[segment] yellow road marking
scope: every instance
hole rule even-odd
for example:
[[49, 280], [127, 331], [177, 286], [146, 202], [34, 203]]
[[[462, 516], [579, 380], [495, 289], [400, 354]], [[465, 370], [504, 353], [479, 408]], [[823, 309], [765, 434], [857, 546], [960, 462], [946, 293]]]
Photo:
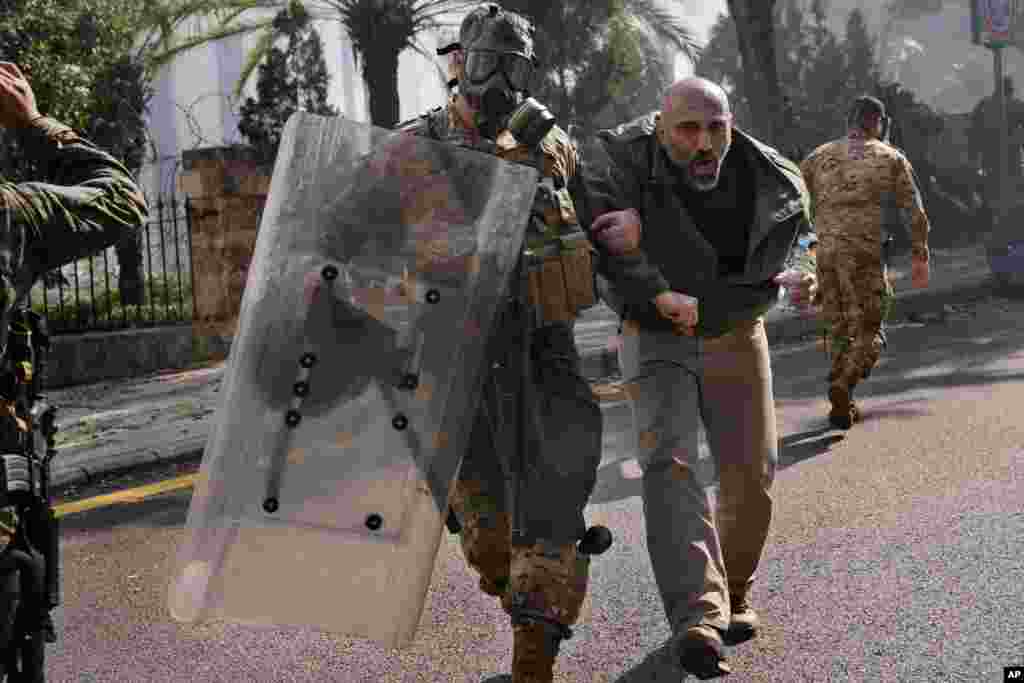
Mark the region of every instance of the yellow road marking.
[[153, 496], [169, 492], [193, 487], [197, 477], [196, 473], [156, 483], [91, 498], [55, 506], [55, 515], [59, 517], [79, 513], [98, 508], [123, 503], [136, 503]]

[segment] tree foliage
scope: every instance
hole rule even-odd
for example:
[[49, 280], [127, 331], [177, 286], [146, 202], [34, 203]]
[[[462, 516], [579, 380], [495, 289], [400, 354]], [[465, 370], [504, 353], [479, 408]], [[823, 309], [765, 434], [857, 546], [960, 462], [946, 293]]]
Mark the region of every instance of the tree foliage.
[[[425, 32], [441, 29], [454, 13], [462, 12], [478, 3], [474, 0], [178, 0], [165, 2], [154, 10], [154, 32], [157, 49], [156, 63], [165, 65], [184, 52], [230, 36], [253, 35], [259, 38], [250, 53], [236, 88], [239, 95], [280, 35], [269, 12], [274, 16], [281, 11], [304, 12], [314, 21], [338, 21], [351, 40], [354, 55], [367, 90], [371, 122], [381, 127], [392, 127], [399, 121], [398, 74], [399, 54], [411, 48], [433, 61], [435, 55], [420, 41]], [[209, 29], [190, 33], [186, 27], [197, 20], [207, 23]]]
[[682, 54], [693, 62], [699, 52], [695, 37], [687, 25], [674, 17], [665, 4], [650, 0], [596, 0], [553, 3], [536, 0], [504, 0], [503, 6], [530, 18], [537, 25], [536, 47], [541, 65], [533, 95], [550, 107], [564, 126], [571, 126], [581, 135], [633, 118], [658, 107], [660, 94], [673, 80], [675, 55]]
[[[133, 171], [137, 171], [145, 159], [147, 147], [145, 111], [152, 94], [151, 75], [136, 44], [140, 28], [145, 25], [146, 3], [142, 0], [4, 0], [0, 5], [0, 53], [3, 59], [17, 63], [26, 72], [35, 94], [39, 110], [73, 127], [121, 160]], [[38, 169], [19, 147], [17, 140], [9, 134], [2, 139], [5, 154], [0, 155], [0, 173], [12, 180], [38, 178]]]
[[[845, 115], [852, 98], [862, 94], [873, 94], [884, 101], [899, 130], [894, 132], [912, 146], [911, 156], [924, 157], [927, 138], [941, 131], [942, 119], [897, 83], [883, 83], [876, 59], [876, 45], [859, 10], [852, 10], [847, 18], [845, 36], [839, 37], [830, 30], [823, 1], [813, 0], [807, 10], [799, 0], [788, 0], [775, 8], [778, 70], [782, 89], [787, 102], [789, 125], [784, 152], [795, 158], [801, 158], [816, 146], [845, 132]], [[735, 37], [735, 29], [730, 18], [722, 15], [711, 29], [711, 37], [697, 65], [697, 73], [723, 83], [730, 91], [740, 125], [748, 126], [752, 113]], [[904, 132], [913, 129], [912, 142]]]
[[319, 34], [301, 5], [280, 11], [274, 21], [275, 34], [285, 37], [287, 44], [285, 50], [273, 44], [258, 68], [257, 98], [248, 97], [242, 106], [239, 127], [240, 131], [255, 149], [260, 159], [270, 161], [275, 157], [284, 125], [292, 114], [300, 109], [311, 113], [329, 116], [337, 115], [338, 111], [328, 104], [327, 91], [330, 79]]
[[889, 14], [895, 19], [913, 21], [926, 16], [941, 13], [947, 6], [969, 7], [969, 0], [894, 0], [888, 4]]
[[[962, 238], [962, 226], [972, 221], [968, 184], [963, 182], [957, 169], [939, 169], [930, 161], [929, 148], [943, 128], [943, 119], [900, 83], [886, 80], [881, 76], [876, 59], [876, 42], [867, 30], [858, 9], [848, 15], [844, 35], [839, 37], [829, 29], [823, 1], [813, 0], [808, 7], [798, 0], [787, 0], [775, 10], [778, 68], [782, 88], [788, 103], [789, 130], [783, 152], [795, 160], [802, 159], [817, 146], [846, 133], [846, 114], [852, 99], [861, 94], [871, 94], [882, 100], [892, 120], [891, 142], [903, 150], [915, 167], [934, 230], [933, 243], [951, 243]], [[745, 128], [752, 115], [732, 20], [723, 14], [711, 29], [710, 39], [697, 65], [697, 73], [722, 83], [729, 91], [739, 125]]]
[[[611, 110], [618, 104], [640, 101], [664, 82], [671, 72], [665, 52], [669, 47], [694, 57], [698, 48], [691, 32], [668, 11], [669, 3], [656, 0], [576, 0], [553, 3], [548, 0], [503, 0], [502, 6], [530, 17], [538, 25], [537, 46], [544, 73], [536, 93], [566, 121], [581, 121], [594, 112]], [[479, 4], [477, 0], [180, 0], [165, 4], [156, 22], [161, 52], [158, 61], [165, 63], [184, 51], [231, 35], [254, 34], [260, 36], [238, 83], [238, 93], [273, 44], [276, 30], [271, 19], [253, 17], [252, 10], [279, 10], [300, 4], [314, 20], [339, 20], [349, 37], [367, 90], [372, 124], [388, 128], [399, 121], [398, 62], [400, 53], [411, 48], [433, 61], [436, 56], [420, 40], [429, 32], [453, 31], [466, 11]], [[211, 30], [180, 39], [182, 27], [195, 17], [213, 22]]]
[[776, 0], [725, 0], [734, 25], [739, 52], [742, 58], [743, 66], [742, 76], [750, 102], [757, 111], [757, 117], [750, 118], [750, 126], [754, 134], [776, 146], [786, 147], [785, 140], [789, 131], [786, 125], [787, 104], [781, 88], [778, 67], [775, 17], [777, 13], [778, 5]]
[[[38, 110], [76, 129], [125, 164], [129, 170], [136, 174], [147, 157], [146, 109], [152, 94], [152, 76], [139, 35], [146, 30], [148, 4], [146, 0], [0, 0], [0, 59], [16, 63], [26, 75], [33, 90]], [[139, 233], [126, 233], [115, 247], [119, 266], [119, 290], [123, 303], [138, 304], [142, 301]], [[0, 132], [0, 175], [11, 182], [38, 181], [43, 175], [37, 163], [23, 148], [18, 136], [6, 131]], [[43, 277], [48, 283], [62, 278], [58, 270]]]

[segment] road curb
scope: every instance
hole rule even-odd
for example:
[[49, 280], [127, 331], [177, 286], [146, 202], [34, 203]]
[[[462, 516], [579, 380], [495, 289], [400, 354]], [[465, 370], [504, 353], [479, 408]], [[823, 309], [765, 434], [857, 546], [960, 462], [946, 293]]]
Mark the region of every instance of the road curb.
[[112, 454], [87, 465], [77, 465], [55, 470], [51, 477], [51, 487], [56, 490], [63, 489], [81, 484], [88, 484], [100, 478], [126, 473], [137, 469], [176, 463], [201, 458], [206, 445], [182, 444], [177, 447], [172, 447], [161, 453], [154, 455], [150, 449], [139, 449], [132, 451]]
[[[201, 458], [205, 447], [205, 436], [200, 444], [194, 439], [163, 447], [159, 445], [112, 453], [91, 459], [87, 463], [60, 467], [59, 454], [54, 468], [51, 484], [55, 490], [140, 468], [169, 464]], [[894, 317], [901, 318], [932, 312], [946, 305], [967, 303], [998, 292], [999, 286], [990, 275], [922, 291], [912, 290], [897, 292]], [[593, 386], [595, 396], [603, 405], [625, 400], [626, 396], [620, 382], [620, 373], [616, 354], [609, 344], [602, 344], [596, 348], [592, 345], [581, 352], [581, 362], [584, 375]], [[819, 333], [818, 321], [790, 314], [774, 317], [768, 321], [766, 327], [770, 345], [775, 345], [809, 340]], [[598, 321], [588, 332], [591, 337], [603, 335], [606, 328], [609, 341], [617, 332], [618, 319], [609, 318]]]

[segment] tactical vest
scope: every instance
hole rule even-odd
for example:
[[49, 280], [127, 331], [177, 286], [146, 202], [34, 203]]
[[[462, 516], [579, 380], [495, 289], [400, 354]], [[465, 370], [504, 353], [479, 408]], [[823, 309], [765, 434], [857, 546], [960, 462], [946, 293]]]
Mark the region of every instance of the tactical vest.
[[[39, 492], [24, 487], [27, 482], [39, 486], [38, 477], [29, 475], [28, 462], [22, 455], [33, 435], [29, 415], [34, 403], [42, 392], [50, 340], [45, 318], [33, 311], [23, 308], [13, 310], [9, 326], [8, 343], [0, 369], [0, 536], [16, 527], [17, 519], [12, 506]], [[0, 537], [0, 548], [6, 545]], [[42, 444], [34, 443], [35, 448], [41, 448]]]
[[533, 166], [540, 171], [540, 179], [524, 241], [523, 262], [528, 281], [528, 300], [535, 312], [538, 325], [573, 321], [581, 311], [597, 304], [594, 275], [594, 250], [578, 221], [572, 198], [566, 186], [568, 178], [575, 172], [576, 154], [568, 135], [558, 127], [553, 128], [534, 151], [516, 143], [508, 136], [493, 141], [470, 135], [463, 128], [452, 125], [450, 107], [438, 107], [415, 119], [399, 124], [398, 129], [493, 155], [507, 161]]

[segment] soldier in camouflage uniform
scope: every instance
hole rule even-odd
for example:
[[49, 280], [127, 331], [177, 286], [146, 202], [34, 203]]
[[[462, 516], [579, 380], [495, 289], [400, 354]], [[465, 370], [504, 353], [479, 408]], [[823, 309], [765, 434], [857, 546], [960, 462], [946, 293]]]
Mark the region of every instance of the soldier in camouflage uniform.
[[[515, 683], [551, 682], [559, 642], [571, 635], [570, 626], [578, 619], [588, 583], [589, 561], [585, 536], [584, 508], [594, 488], [601, 452], [602, 415], [588, 384], [582, 376], [572, 328], [576, 310], [547, 320], [538, 301], [530, 300], [538, 318], [530, 341], [532, 405], [526, 407], [527, 441], [526, 464], [517, 476], [519, 497], [514, 504], [508, 500], [505, 472], [484, 410], [478, 411], [450, 504], [455, 518], [449, 526], [459, 534], [467, 561], [480, 575], [481, 590], [500, 599], [514, 624], [513, 677]], [[508, 131], [509, 114], [522, 103], [535, 66], [532, 25], [522, 17], [489, 2], [469, 13], [461, 25], [458, 43], [438, 52], [449, 55], [450, 75], [460, 89], [446, 105], [399, 126], [401, 130], [492, 154], [506, 160], [525, 163], [538, 159], [542, 177], [526, 239], [527, 253], [542, 246], [554, 236], [580, 231], [567, 186], [576, 172], [577, 151], [565, 132], [555, 125], [533, 148], [519, 142]], [[488, 367], [502, 357], [506, 328], [488, 342]], [[493, 384], [485, 382], [482, 403], [494, 406]], [[593, 293], [592, 277], [588, 271], [581, 283]]]
[[[145, 200], [129, 172], [118, 161], [78, 135], [71, 128], [39, 113], [32, 88], [16, 65], [0, 61], [0, 125], [20, 136], [24, 148], [42, 163], [47, 182], [0, 182], [0, 197], [3, 218], [0, 222], [0, 349], [6, 351], [13, 311], [27, 305], [31, 288], [44, 273], [119, 243], [138, 243], [137, 236], [148, 212]], [[0, 449], [18, 449], [26, 425], [14, 415], [13, 397], [0, 394], [0, 442]], [[11, 508], [0, 509], [0, 551], [7, 546], [18, 522]], [[59, 602], [58, 585], [47, 586], [51, 608]], [[46, 553], [47, 542], [32, 537], [31, 542]], [[122, 269], [137, 270], [139, 262], [121, 263]], [[47, 624], [47, 639], [53, 643], [52, 622]], [[8, 363], [4, 363], [3, 372], [13, 372]], [[57, 558], [47, 557], [46, 562], [56, 562]]]
[[817, 263], [820, 299], [830, 338], [832, 365], [829, 377], [830, 423], [846, 430], [861, 417], [851, 394], [861, 379], [866, 378], [877, 362], [885, 342], [882, 327], [892, 305], [893, 293], [883, 258], [884, 226], [894, 210], [899, 223], [910, 226], [912, 249], [912, 279], [915, 287], [927, 287], [929, 272], [928, 221], [910, 163], [903, 154], [882, 140], [886, 112], [882, 102], [866, 95], [855, 100], [848, 119], [848, 137], [819, 146], [802, 162], [801, 169], [812, 198], [813, 217], [820, 242]]

